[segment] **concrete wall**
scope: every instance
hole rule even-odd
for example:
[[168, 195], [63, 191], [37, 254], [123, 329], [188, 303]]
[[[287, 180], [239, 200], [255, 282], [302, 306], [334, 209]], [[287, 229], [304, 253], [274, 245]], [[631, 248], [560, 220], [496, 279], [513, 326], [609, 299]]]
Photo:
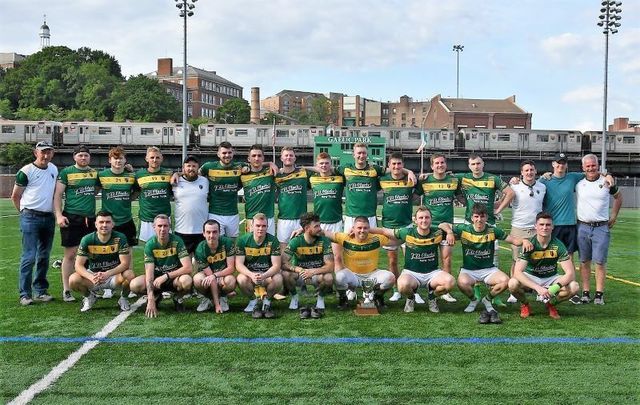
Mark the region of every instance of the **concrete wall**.
[[10, 198], [11, 194], [15, 180], [15, 174], [0, 174], [0, 198]]

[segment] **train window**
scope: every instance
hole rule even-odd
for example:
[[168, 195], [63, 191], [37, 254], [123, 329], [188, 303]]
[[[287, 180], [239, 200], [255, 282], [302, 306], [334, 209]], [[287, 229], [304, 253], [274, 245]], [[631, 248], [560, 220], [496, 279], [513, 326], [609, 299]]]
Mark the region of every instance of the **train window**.
[[510, 141], [510, 134], [498, 134], [498, 141]]
[[140, 130], [140, 134], [143, 135], [153, 135], [154, 131], [153, 128], [147, 127], [142, 127]]
[[622, 142], [624, 144], [635, 144], [636, 142], [636, 138], [632, 136], [624, 136]]
[[465, 134], [465, 137], [467, 141], [470, 140], [470, 134], [466, 133], [468, 134]]
[[422, 138], [420, 132], [409, 132], [408, 135], [408, 139], [418, 139], [418, 140]]
[[111, 127], [99, 127], [98, 130], [98, 134], [101, 135], [108, 135], [112, 133], [112, 131]]
[[235, 134], [238, 137], [244, 137], [248, 136], [248, 130], [246, 129], [236, 129]]
[[369, 134], [369, 136], [374, 137], [379, 137], [381, 136], [381, 132], [377, 131], [370, 131]]
[[549, 142], [549, 135], [545, 134], [537, 134], [536, 138], [537, 142]]
[[478, 138], [477, 133], [473, 133], [472, 135], [472, 139], [477, 139]]
[[15, 127], [15, 125], [2, 125], [2, 133], [5, 134], [15, 133], [16, 132]]
[[289, 135], [289, 133], [287, 129], [277, 129], [276, 132], [276, 137], [288, 137]]
[[48, 126], [46, 128], [46, 134], [51, 134], [51, 128], [52, 127]]

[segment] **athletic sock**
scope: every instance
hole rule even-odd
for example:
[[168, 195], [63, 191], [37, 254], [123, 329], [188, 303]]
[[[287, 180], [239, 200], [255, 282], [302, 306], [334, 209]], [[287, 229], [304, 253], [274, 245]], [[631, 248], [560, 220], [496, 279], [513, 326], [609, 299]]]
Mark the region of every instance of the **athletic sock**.
[[432, 289], [430, 285], [428, 285], [428, 299], [430, 300], [434, 300], [436, 298], [435, 294], [435, 290]]
[[488, 312], [494, 311], [494, 309], [491, 303], [492, 298], [490, 294], [488, 294], [484, 297], [483, 297], [481, 302], [482, 302]]
[[559, 302], [556, 295], [555, 297], [554, 295], [554, 298], [553, 296], [549, 302], [551, 305], [556, 306]]
[[482, 297], [481, 293], [480, 284], [475, 284], [473, 288], [474, 299], [479, 301]]
[[589, 297], [590, 297], [590, 291], [586, 290], [583, 290], [582, 294], [583, 298], [584, 296]]
[[602, 298], [604, 293], [605, 292], [600, 291], [596, 291], [595, 296], [595, 298]]

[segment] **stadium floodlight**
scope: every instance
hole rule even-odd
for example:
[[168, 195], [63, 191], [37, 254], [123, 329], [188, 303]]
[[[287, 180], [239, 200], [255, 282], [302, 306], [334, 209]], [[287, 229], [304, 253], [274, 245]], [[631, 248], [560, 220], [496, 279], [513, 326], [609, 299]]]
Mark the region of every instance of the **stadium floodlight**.
[[453, 51], [456, 52], [456, 81], [456, 87], [457, 89], [456, 94], [456, 98], [459, 98], [459, 60], [460, 52], [462, 52], [465, 46], [458, 44], [457, 45], [453, 45]]
[[183, 138], [182, 147], [182, 160], [185, 161], [187, 154], [187, 146], [189, 133], [188, 132], [188, 118], [187, 95], [187, 72], [188, 68], [187, 61], [187, 19], [194, 15], [193, 9], [195, 8], [194, 3], [198, 0], [175, 0], [177, 8], [180, 10], [179, 17], [183, 19], [183, 65], [182, 74], [183, 106], [182, 134]]

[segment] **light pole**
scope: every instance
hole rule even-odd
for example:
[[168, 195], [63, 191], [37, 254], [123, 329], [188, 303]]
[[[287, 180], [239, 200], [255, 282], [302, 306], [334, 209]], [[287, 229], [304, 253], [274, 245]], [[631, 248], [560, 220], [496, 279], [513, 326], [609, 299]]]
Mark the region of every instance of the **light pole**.
[[601, 171], [606, 173], [607, 115], [608, 69], [608, 54], [609, 34], [613, 35], [618, 32], [618, 27], [620, 27], [621, 14], [622, 10], [620, 7], [623, 3], [620, 1], [608, 0], [604, 0], [601, 4], [598, 26], [602, 27], [605, 38], [604, 74], [603, 116], [602, 146], [601, 153]]
[[179, 17], [183, 19], [183, 83], [182, 89], [183, 91], [183, 111], [182, 132], [183, 136], [182, 149], [182, 160], [184, 161], [187, 155], [188, 129], [187, 90], [187, 19], [194, 15], [193, 9], [196, 7], [194, 3], [198, 0], [175, 0], [177, 8], [180, 10]]
[[457, 55], [456, 60], [457, 60], [456, 79], [457, 89], [456, 94], [456, 98], [459, 98], [459, 60], [460, 52], [462, 52], [465, 46], [458, 44], [457, 45], [453, 45], [453, 51], [455, 51]]

